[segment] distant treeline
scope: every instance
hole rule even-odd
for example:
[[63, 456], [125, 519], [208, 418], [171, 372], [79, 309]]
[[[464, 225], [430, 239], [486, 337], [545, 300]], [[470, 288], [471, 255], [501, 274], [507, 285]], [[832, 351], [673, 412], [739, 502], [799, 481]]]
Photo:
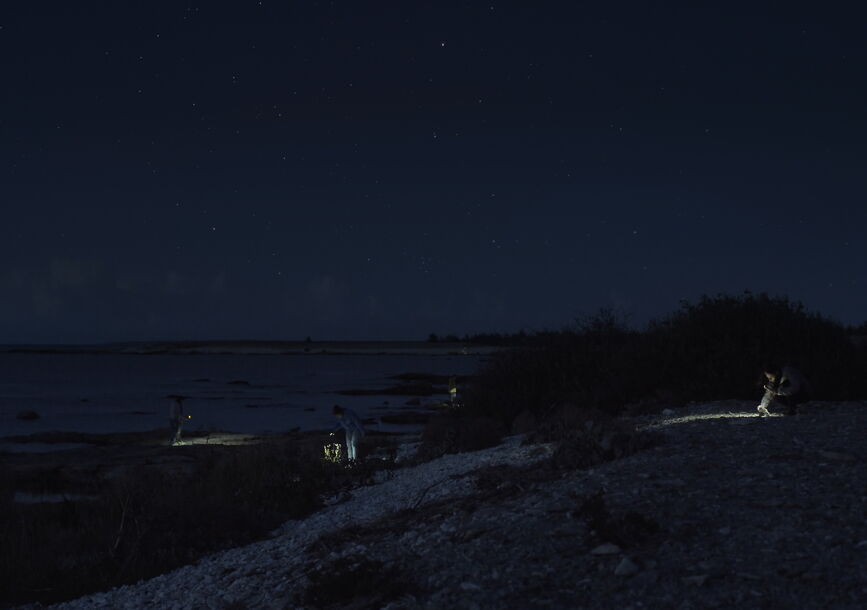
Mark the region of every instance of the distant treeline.
[[[495, 332], [467, 334], [460, 336], [456, 334], [439, 335], [431, 332], [425, 340], [429, 343], [464, 343], [493, 346], [523, 346], [544, 343], [551, 335], [557, 335], [567, 332], [575, 332], [575, 329], [528, 331], [523, 329], [516, 332]], [[619, 327], [626, 328], [625, 322], [612, 309], [602, 308], [596, 315], [576, 322], [576, 328], [583, 328], [586, 323], [593, 323], [598, 318], [613, 318]], [[857, 326], [851, 325], [844, 326], [845, 330], [856, 342], [861, 341], [867, 342], [867, 321]], [[753, 298], [768, 299], [767, 295], [759, 294]], [[801, 304], [792, 302], [793, 307], [804, 308]], [[684, 301], [681, 306], [687, 308], [691, 305]], [[701, 301], [711, 299], [706, 295]], [[659, 322], [653, 321], [649, 326], [653, 326]], [[714, 297], [717, 299], [730, 297]]]
[[867, 368], [867, 348], [863, 340], [867, 324], [851, 328], [806, 310], [802, 304], [783, 297], [747, 293], [739, 296], [703, 296], [697, 303], [683, 302], [679, 310], [649, 324], [645, 330], [631, 329], [614, 311], [606, 309], [563, 330], [506, 335], [486, 334], [464, 337], [463, 341], [511, 347], [495, 353], [476, 381], [464, 394], [467, 412], [496, 418], [508, 426], [523, 411], [540, 418], [563, 403], [599, 409], [615, 414], [636, 403], [660, 402], [675, 406], [690, 401], [738, 398], [760, 400], [762, 367], [769, 363], [790, 364], [801, 369], [811, 381], [815, 400], [847, 400], [867, 398], [864, 372]]
[[525, 345], [537, 339], [542, 333], [531, 333], [521, 330], [520, 332], [514, 333], [480, 333], [471, 335], [466, 334], [461, 337], [455, 334], [449, 334], [441, 337], [435, 333], [430, 333], [427, 339], [427, 343], [466, 343], [491, 346], [508, 346]]

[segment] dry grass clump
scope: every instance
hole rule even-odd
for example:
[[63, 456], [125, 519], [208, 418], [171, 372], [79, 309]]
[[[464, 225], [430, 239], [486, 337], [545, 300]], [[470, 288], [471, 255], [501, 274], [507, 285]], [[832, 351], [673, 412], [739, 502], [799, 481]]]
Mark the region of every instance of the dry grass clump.
[[151, 577], [191, 562], [207, 554], [261, 539], [288, 518], [300, 519], [320, 508], [322, 496], [369, 481], [373, 466], [349, 468], [323, 460], [321, 442], [283, 441], [250, 446], [199, 446], [189, 453], [194, 458], [191, 471], [166, 470], [145, 465], [114, 480], [95, 481], [86, 489], [80, 487], [74, 492], [90, 496], [89, 500], [73, 500], [55, 503], [15, 504], [13, 490], [24, 488], [8, 470], [0, 470], [0, 572], [6, 585], [0, 589], [0, 606], [33, 602], [52, 603]]
[[653, 446], [658, 440], [657, 436], [649, 432], [636, 430], [634, 425], [622, 420], [610, 419], [587, 419], [573, 427], [564, 427], [555, 431], [551, 428], [544, 428], [534, 437], [538, 439], [544, 437], [551, 441], [555, 436], [559, 444], [550, 459], [549, 464], [558, 470], [572, 470], [590, 467], [594, 465], [628, 456]]
[[433, 459], [445, 454], [475, 451], [495, 446], [500, 442], [506, 430], [502, 423], [493, 418], [464, 413], [461, 409], [432, 416], [423, 430], [421, 437], [421, 444], [417, 453], [417, 458], [423, 461]]

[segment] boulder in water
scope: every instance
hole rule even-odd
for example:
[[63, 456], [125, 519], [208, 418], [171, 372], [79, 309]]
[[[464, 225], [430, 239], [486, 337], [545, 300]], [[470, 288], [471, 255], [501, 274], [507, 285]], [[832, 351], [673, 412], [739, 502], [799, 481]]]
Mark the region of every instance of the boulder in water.
[[17, 412], [16, 419], [23, 420], [36, 420], [40, 419], [40, 415], [36, 411], [28, 410]]

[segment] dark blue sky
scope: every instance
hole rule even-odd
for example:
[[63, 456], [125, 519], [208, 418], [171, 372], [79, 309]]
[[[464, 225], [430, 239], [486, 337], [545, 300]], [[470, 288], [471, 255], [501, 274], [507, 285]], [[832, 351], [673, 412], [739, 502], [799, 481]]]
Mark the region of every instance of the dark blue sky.
[[5, 3], [0, 11], [0, 206], [0, 343], [174, 339], [418, 338], [438, 334], [558, 328], [601, 307], [615, 307], [639, 325], [705, 293], [753, 291], [787, 296], [847, 324], [867, 320], [867, 152], [867, 48], [859, 18], [826, 4], [647, 2], [263, 2]]

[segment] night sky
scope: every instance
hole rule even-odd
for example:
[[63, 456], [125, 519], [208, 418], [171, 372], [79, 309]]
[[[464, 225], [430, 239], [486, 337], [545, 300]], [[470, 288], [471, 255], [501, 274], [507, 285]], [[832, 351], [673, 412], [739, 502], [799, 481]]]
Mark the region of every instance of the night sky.
[[231, 2], [5, 2], [0, 9], [0, 295], [0, 343], [197, 339], [425, 339], [427, 335], [553, 329], [608, 306], [638, 326], [704, 294], [755, 292], [784, 295], [845, 324], [867, 320], [867, 47], [861, 18], [826, 3], [714, 2], [315, 2], [256, 0]]

